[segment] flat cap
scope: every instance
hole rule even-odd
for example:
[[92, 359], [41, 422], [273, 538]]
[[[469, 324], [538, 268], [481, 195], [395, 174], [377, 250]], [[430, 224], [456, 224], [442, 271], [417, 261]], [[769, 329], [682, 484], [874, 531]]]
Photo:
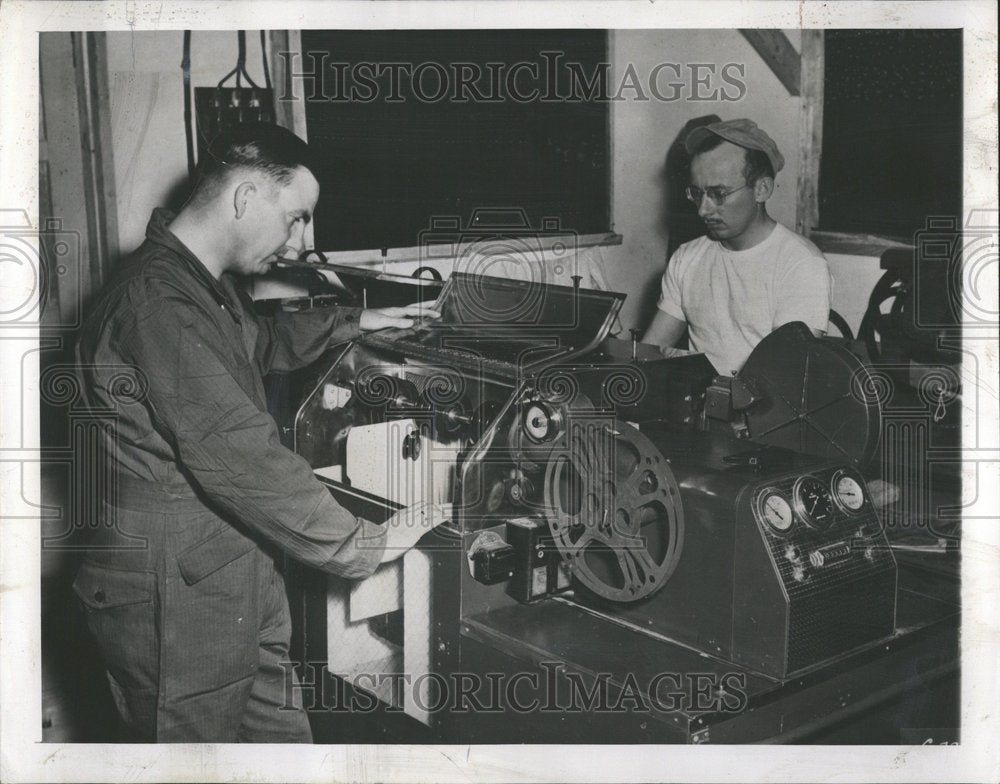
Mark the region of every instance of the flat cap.
[[711, 135], [715, 135], [738, 146], [748, 149], [758, 150], [766, 154], [770, 161], [775, 173], [781, 170], [784, 164], [784, 159], [772, 138], [757, 126], [755, 122], [748, 119], [737, 119], [710, 124], [694, 128], [687, 134], [684, 143], [689, 154], [693, 154], [699, 145]]

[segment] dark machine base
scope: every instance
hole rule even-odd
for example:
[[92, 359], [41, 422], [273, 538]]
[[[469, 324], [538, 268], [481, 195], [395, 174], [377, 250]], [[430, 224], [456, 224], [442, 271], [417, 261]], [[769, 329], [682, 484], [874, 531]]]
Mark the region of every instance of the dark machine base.
[[[957, 585], [911, 564], [900, 571], [897, 635], [876, 646], [851, 654], [807, 674], [783, 682], [606, 620], [566, 599], [490, 612], [488, 618], [467, 618], [451, 639], [440, 638], [450, 663], [444, 669], [500, 683], [491, 694], [485, 687], [475, 694], [484, 710], [476, 710], [470, 697], [456, 701], [455, 693], [435, 716], [435, 726], [427, 727], [362, 695], [351, 710], [352, 688], [316, 668], [302, 672], [316, 743], [575, 743], [586, 744], [741, 743], [948, 744], [959, 740], [959, 619]], [[313, 661], [322, 660], [325, 646], [325, 599], [321, 582], [314, 579], [311, 587], [296, 579], [301, 590], [292, 599], [296, 619], [295, 647]], [[302, 632], [302, 618], [312, 615], [308, 639]], [[657, 700], [650, 699], [649, 684], [656, 683]]]

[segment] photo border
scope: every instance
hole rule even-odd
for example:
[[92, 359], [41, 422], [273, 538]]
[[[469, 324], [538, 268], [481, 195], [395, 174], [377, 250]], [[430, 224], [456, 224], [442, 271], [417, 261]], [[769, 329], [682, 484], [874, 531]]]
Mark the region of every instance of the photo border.
[[[38, 443], [17, 441], [12, 434], [38, 431], [37, 384], [23, 383], [12, 368], [38, 374], [38, 329], [28, 326], [0, 333], [0, 367], [5, 368], [0, 446], [0, 498], [3, 508], [0, 556], [3, 590], [0, 606], [0, 781], [230, 781], [471, 781], [554, 780], [591, 781], [992, 781], [998, 776], [996, 738], [1000, 736], [997, 671], [998, 562], [998, 485], [987, 473], [998, 465], [997, 356], [995, 334], [968, 341], [964, 349], [976, 355], [981, 387], [977, 410], [962, 423], [968, 443], [977, 443], [978, 478], [965, 472], [963, 507], [977, 511], [963, 526], [962, 591], [962, 746], [790, 746], [690, 747], [658, 746], [573, 746], [570, 754], [558, 746], [366, 746], [97, 745], [41, 743], [40, 540], [38, 528], [22, 518], [16, 508], [39, 496]], [[993, 2], [655, 2], [502, 3], [498, 2], [247, 2], [219, 3], [119, 0], [103, 3], [12, 0], [1, 5], [0, 100], [0, 206], [38, 216], [38, 32], [60, 30], [113, 30], [499, 27], [714, 28], [965, 27], [965, 210], [996, 210], [997, 134], [997, 13]], [[19, 294], [3, 288], [3, 301]]]

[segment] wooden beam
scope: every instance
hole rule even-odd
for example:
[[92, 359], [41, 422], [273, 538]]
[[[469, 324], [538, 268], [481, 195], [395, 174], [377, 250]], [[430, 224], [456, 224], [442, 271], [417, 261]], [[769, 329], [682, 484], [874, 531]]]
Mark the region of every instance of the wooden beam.
[[267, 37], [267, 55], [270, 65], [274, 95], [275, 120], [277, 124], [290, 130], [294, 130], [294, 121], [291, 102], [288, 98], [291, 91], [291, 78], [284, 59], [279, 53], [289, 51], [289, 38], [287, 30], [269, 30]]
[[117, 196], [115, 185], [110, 122], [111, 116], [107, 66], [106, 32], [73, 32], [72, 37], [76, 88], [76, 105], [79, 118], [81, 153], [83, 164], [83, 196], [87, 213], [87, 240], [89, 247], [89, 278], [84, 290], [85, 298], [99, 290], [118, 255]]
[[75, 75], [73, 34], [65, 32], [44, 32], [39, 35], [40, 94], [43, 109], [47, 178], [51, 203], [47, 205], [40, 201], [40, 209], [47, 206], [47, 211], [40, 214], [39, 229], [56, 220], [60, 222], [60, 231], [76, 235], [77, 241], [72, 244], [72, 253], [61, 261], [65, 273], [59, 275], [57, 270], [49, 270], [59, 294], [52, 300], [59, 305], [58, 317], [61, 324], [75, 325], [80, 317], [80, 303], [85, 300], [90, 287], [90, 244], [87, 240], [88, 234], [87, 203], [83, 169], [84, 163], [79, 140], [82, 134]]
[[823, 132], [824, 83], [825, 73], [824, 40], [822, 30], [802, 30], [801, 78], [802, 98], [800, 110], [799, 135], [799, 157], [797, 191], [796, 231], [807, 237], [819, 224], [818, 194], [819, 190]]
[[99, 198], [101, 218], [100, 225], [102, 248], [97, 272], [102, 283], [119, 260], [120, 253], [118, 227], [117, 202], [118, 198], [113, 154], [112, 121], [106, 31], [88, 33], [88, 59], [91, 125], [93, 130], [95, 191]]
[[[800, 96], [800, 71], [801, 67], [799, 54], [782, 31], [766, 29], [740, 29], [741, 33], [770, 68], [792, 96]], [[803, 36], [808, 31], [803, 30]]]
[[269, 56], [273, 81], [276, 116], [276, 123], [292, 131], [305, 140], [308, 140], [305, 109], [305, 97], [306, 89], [302, 83], [301, 77], [293, 75], [314, 67], [312, 60], [304, 62], [300, 32], [296, 30], [272, 30], [268, 36]]

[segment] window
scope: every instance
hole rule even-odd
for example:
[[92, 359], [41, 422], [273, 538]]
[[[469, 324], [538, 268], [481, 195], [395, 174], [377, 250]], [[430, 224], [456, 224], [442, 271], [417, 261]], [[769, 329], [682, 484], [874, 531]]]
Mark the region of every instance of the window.
[[819, 185], [819, 230], [877, 234], [909, 242], [932, 216], [961, 216], [962, 200], [962, 30], [832, 30], [825, 33], [825, 75], [822, 156]]
[[310, 145], [322, 149], [321, 198], [317, 207], [315, 247], [325, 250], [353, 250], [390, 247], [416, 247], [434, 217], [457, 217], [464, 222], [479, 208], [523, 208], [532, 229], [542, 228], [544, 219], [556, 218], [560, 228], [586, 235], [610, 231], [609, 101], [593, 99], [606, 92], [607, 31], [559, 30], [302, 31], [302, 70], [324, 74], [306, 95], [306, 123]]

